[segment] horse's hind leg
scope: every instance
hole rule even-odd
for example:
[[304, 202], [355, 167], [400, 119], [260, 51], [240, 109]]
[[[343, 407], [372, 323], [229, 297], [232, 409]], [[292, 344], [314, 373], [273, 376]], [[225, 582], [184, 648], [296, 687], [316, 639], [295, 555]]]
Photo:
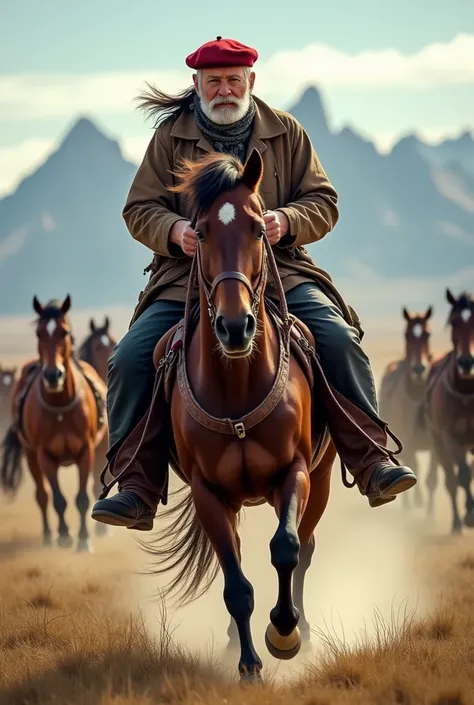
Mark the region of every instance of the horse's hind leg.
[[301, 636], [297, 627], [300, 615], [293, 602], [292, 591], [292, 577], [299, 560], [300, 544], [298, 529], [309, 495], [310, 483], [307, 468], [299, 458], [289, 468], [280, 487], [274, 491], [272, 499], [279, 521], [277, 530], [270, 543], [271, 561], [277, 572], [279, 586], [277, 603], [270, 613], [270, 623], [266, 631], [265, 640], [267, 648], [275, 658], [286, 659], [293, 658], [299, 651], [301, 644]]
[[239, 547], [236, 529], [236, 512], [230, 507], [222, 502], [204, 483], [201, 478], [194, 474], [192, 484], [192, 494], [197, 515], [217, 554], [224, 576], [224, 600], [229, 613], [236, 623], [240, 641], [241, 653], [238, 667], [240, 675], [243, 680], [259, 680], [262, 667], [262, 663], [255, 649], [252, 638], [250, 624], [250, 618], [254, 609], [254, 596], [253, 587], [244, 575], [240, 565]]
[[466, 513], [464, 519], [464, 525], [470, 528], [474, 528], [474, 500], [471, 489], [471, 470], [467, 462], [466, 453], [461, 449], [457, 449], [456, 456], [458, 467], [458, 483], [465, 490], [466, 496], [466, 505], [465, 503]]
[[47, 547], [52, 546], [52, 536], [48, 518], [48, 494], [45, 485], [43, 473], [35, 453], [34, 451], [25, 450], [25, 453], [28, 466], [36, 487], [35, 497], [41, 511], [43, 526], [43, 545]]
[[91, 470], [94, 466], [95, 458], [95, 449], [92, 441], [90, 441], [77, 461], [79, 473], [79, 490], [76, 499], [76, 506], [80, 514], [80, 527], [77, 548], [77, 552], [91, 552], [91, 548], [89, 542], [89, 534], [87, 525], [88, 517], [88, 510], [90, 505], [90, 501], [87, 488]]
[[449, 443], [444, 439], [440, 438], [440, 434], [433, 439], [437, 455], [445, 473], [445, 484], [452, 503], [453, 518], [452, 529], [452, 534], [457, 534], [461, 533], [462, 527], [462, 522], [458, 512], [457, 500], [458, 478], [455, 471], [455, 461], [449, 449]]
[[315, 548], [314, 531], [320, 520], [326, 508], [329, 497], [331, 472], [332, 466], [337, 452], [331, 443], [317, 468], [310, 474], [310, 491], [308, 501], [299, 526], [298, 533], [301, 545], [298, 564], [294, 572], [293, 580], [294, 598], [295, 605], [300, 614], [299, 626], [302, 642], [308, 642], [310, 638], [310, 625], [306, 617], [304, 607], [304, 583], [306, 573], [310, 566]]

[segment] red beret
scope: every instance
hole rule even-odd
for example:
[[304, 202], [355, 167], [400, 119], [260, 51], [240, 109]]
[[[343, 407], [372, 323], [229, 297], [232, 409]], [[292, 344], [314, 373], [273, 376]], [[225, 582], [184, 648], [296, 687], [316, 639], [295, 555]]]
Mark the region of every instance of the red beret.
[[186, 63], [189, 68], [196, 70], [206, 68], [238, 66], [252, 67], [258, 58], [258, 52], [254, 49], [232, 39], [226, 39], [218, 36], [215, 40], [206, 43], [200, 47], [186, 58]]

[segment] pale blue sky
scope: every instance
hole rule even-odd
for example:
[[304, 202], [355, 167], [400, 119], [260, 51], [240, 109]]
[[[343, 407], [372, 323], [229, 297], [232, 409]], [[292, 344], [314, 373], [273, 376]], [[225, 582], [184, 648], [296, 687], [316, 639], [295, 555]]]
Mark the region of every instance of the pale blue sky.
[[[313, 0], [296, 0], [280, 4], [266, 0], [242, 0], [238, 3], [147, 0], [16, 0], [2, 3], [0, 19], [0, 191], [8, 190], [28, 167], [42, 158], [79, 112], [91, 115], [108, 133], [123, 140], [128, 154], [138, 159], [150, 134], [131, 102], [145, 79], [178, 88], [190, 82], [183, 58], [199, 45], [218, 34], [235, 37], [258, 48], [260, 55], [255, 92], [277, 107], [287, 107], [302, 84], [315, 83], [321, 85], [329, 115], [336, 128], [349, 121], [358, 129], [373, 136], [382, 147], [407, 130], [418, 130], [429, 139], [471, 126], [474, 121], [474, 0], [358, 0], [329, 0], [324, 3]], [[281, 67], [289, 65], [282, 52], [290, 52], [291, 71], [281, 75]], [[306, 54], [307, 46], [322, 45]]]

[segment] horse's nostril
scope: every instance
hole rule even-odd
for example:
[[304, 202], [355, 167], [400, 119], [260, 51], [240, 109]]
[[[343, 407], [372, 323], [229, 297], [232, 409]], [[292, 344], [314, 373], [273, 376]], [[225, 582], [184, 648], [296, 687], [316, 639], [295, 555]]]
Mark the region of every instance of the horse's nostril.
[[255, 334], [256, 326], [256, 320], [253, 314], [249, 313], [248, 315], [247, 313], [247, 320], [246, 325], [245, 334], [247, 338], [251, 338]]
[[223, 315], [218, 315], [216, 319], [215, 328], [216, 326], [216, 333], [220, 339], [227, 339], [229, 334], [227, 328], [225, 324], [225, 320]]

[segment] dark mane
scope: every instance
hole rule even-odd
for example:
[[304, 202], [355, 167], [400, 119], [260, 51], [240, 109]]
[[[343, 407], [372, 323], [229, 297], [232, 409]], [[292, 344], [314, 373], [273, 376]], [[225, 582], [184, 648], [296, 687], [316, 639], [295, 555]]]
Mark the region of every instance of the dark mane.
[[155, 128], [160, 124], [164, 124], [170, 121], [175, 121], [185, 110], [189, 109], [194, 99], [195, 93], [194, 86], [186, 89], [175, 95], [167, 94], [146, 82], [148, 90], [142, 92], [136, 99], [139, 109], [143, 110], [147, 118], [153, 118]]
[[450, 324], [452, 323], [455, 316], [460, 312], [467, 309], [474, 310], [474, 298], [472, 294], [467, 291], [463, 291], [458, 298], [454, 306], [452, 307], [448, 317], [447, 323]]
[[[52, 299], [44, 306], [41, 314], [38, 318], [39, 322], [41, 320], [57, 319], [62, 316], [61, 310], [62, 302], [56, 299]], [[68, 320], [67, 315], [64, 320]]]
[[223, 193], [234, 189], [240, 184], [244, 168], [242, 162], [233, 155], [218, 153], [211, 153], [196, 162], [185, 160], [181, 169], [173, 174], [181, 181], [178, 185], [168, 188], [173, 192], [185, 194], [194, 212], [207, 212], [217, 197]]

